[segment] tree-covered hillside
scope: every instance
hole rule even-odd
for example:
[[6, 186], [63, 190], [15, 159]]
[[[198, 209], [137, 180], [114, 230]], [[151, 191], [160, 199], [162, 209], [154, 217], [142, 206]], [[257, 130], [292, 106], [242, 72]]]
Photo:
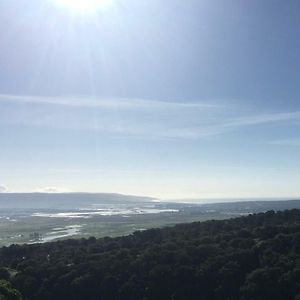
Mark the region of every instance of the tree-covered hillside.
[[113, 238], [71, 240], [42, 244], [4, 247], [0, 251], [0, 278], [8, 281], [23, 294], [23, 299], [34, 300], [66, 300], [111, 300], [169, 300], [187, 299], [228, 300], [238, 299], [247, 300], [300, 300], [300, 209], [274, 213], [273, 211], [228, 220], [178, 225], [174, 227], [136, 232], [129, 236]]

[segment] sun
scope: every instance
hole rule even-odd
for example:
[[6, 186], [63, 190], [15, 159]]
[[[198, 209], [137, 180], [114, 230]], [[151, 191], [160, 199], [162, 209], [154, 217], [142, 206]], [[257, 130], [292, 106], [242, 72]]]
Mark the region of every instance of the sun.
[[111, 4], [112, 0], [53, 0], [56, 5], [66, 9], [73, 13], [78, 14], [86, 14], [93, 13], [106, 8]]

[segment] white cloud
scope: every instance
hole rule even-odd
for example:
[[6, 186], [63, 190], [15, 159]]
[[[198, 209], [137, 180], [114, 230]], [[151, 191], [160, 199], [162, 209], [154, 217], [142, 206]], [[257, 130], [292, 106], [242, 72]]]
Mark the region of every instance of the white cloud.
[[149, 109], [196, 109], [213, 109], [222, 107], [222, 105], [216, 103], [212, 104], [207, 101], [200, 102], [178, 102], [166, 101], [152, 100], [133, 98], [102, 98], [80, 97], [75, 96], [55, 97], [32, 96], [0, 94], [0, 101], [3, 102], [36, 104], [40, 104], [57, 105], [73, 107], [98, 108], [102, 108], [122, 110]]
[[0, 187], [0, 193], [5, 193], [9, 191], [7, 187], [7, 186], [1, 184]]
[[[129, 136], [148, 139], [187, 139], [196, 140], [202, 138], [224, 134], [248, 127], [295, 122], [300, 120], [300, 111], [292, 112], [256, 113], [246, 114], [237, 108], [223, 104], [227, 101], [221, 101], [213, 103], [207, 101], [193, 102], [170, 102], [153, 100], [120, 98], [108, 99], [96, 99], [80, 97], [48, 97], [5, 95], [0, 95], [0, 102], [12, 104], [0, 111], [0, 122], [2, 123], [54, 128], [59, 129], [88, 130], [128, 137]], [[28, 104], [28, 107], [18, 108], [22, 104]]]
[[225, 124], [226, 127], [235, 127], [244, 126], [257, 125], [269, 123], [273, 123], [278, 122], [295, 120], [300, 119], [300, 111], [295, 111], [297, 112], [289, 112], [265, 114], [261, 114], [257, 115], [240, 117], [233, 119]]
[[66, 193], [71, 191], [65, 188], [59, 187], [50, 186], [48, 187], [44, 187], [38, 188], [33, 190], [33, 192], [40, 193]]
[[[223, 120], [215, 121], [213, 117], [211, 123], [204, 123], [199, 126], [181, 129], [177, 129], [167, 132], [168, 137], [178, 138], [195, 139], [222, 134], [245, 127], [256, 126], [275, 123], [289, 122], [295, 120], [300, 119], [300, 112], [289, 112], [287, 113], [261, 114], [248, 116], [227, 118], [229, 117], [224, 116]], [[293, 141], [289, 141], [289, 143], [295, 143], [293, 144], [300, 142]]]

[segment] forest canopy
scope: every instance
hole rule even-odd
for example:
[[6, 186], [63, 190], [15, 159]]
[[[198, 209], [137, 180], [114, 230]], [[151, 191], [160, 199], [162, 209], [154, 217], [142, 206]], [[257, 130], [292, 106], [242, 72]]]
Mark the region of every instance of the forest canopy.
[[[0, 249], [0, 283], [11, 289], [16, 289], [20, 291], [24, 300], [50, 299], [91, 300], [119, 300], [123, 299], [134, 300], [155, 300], [160, 299], [169, 300], [192, 299], [222, 300], [226, 299], [259, 300], [277, 299], [296, 300], [300, 299], [300, 210], [293, 210], [278, 212], [271, 211], [228, 220], [199, 222], [143, 231], [138, 231], [131, 235], [115, 238], [95, 238], [59, 241], [50, 243], [29, 245], [13, 245]], [[2, 298], [6, 299], [21, 299], [19, 298]]]

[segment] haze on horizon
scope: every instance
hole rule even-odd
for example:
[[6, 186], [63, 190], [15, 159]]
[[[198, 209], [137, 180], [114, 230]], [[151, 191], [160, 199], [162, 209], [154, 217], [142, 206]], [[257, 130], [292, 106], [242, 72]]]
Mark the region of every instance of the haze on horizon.
[[199, 198], [300, 197], [300, 104], [299, 97], [300, 75], [300, 2], [296, 1], [186, 0], [104, 0], [75, 1], [71, 5], [69, 0], [0, 0], [0, 192], [29, 192], [34, 191], [57, 192], [108, 192], [168, 198]]

